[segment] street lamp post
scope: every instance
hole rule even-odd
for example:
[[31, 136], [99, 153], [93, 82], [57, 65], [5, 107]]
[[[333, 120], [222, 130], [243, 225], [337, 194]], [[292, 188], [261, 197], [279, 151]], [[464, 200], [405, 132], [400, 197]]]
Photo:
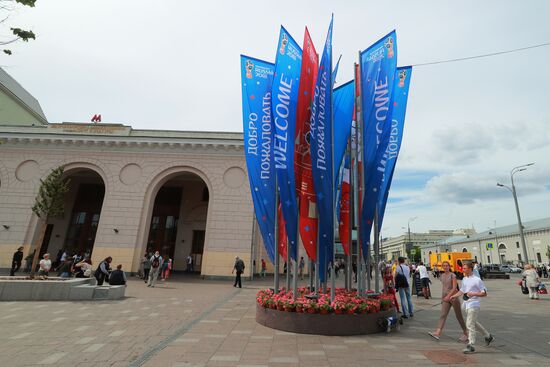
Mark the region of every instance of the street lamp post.
[[518, 226], [520, 235], [520, 239], [522, 246], [522, 250], [525, 263], [529, 263], [528, 254], [525, 239], [523, 227], [521, 219], [519, 207], [518, 202], [517, 195], [514, 183], [514, 174], [519, 172], [524, 171], [530, 166], [534, 165], [534, 163], [529, 163], [529, 164], [518, 166], [513, 168], [510, 173], [511, 183], [511, 188], [507, 186], [497, 182], [497, 186], [507, 188], [512, 193], [515, 205], [516, 213], [517, 214]]
[[411, 248], [412, 249], [411, 235], [410, 228], [410, 223], [417, 219], [418, 218], [416, 215], [415, 217], [409, 218], [407, 227], [408, 233], [408, 243], [405, 250], [406, 250], [405, 252], [407, 255], [408, 257], [407, 250], [408, 248], [410, 252]]

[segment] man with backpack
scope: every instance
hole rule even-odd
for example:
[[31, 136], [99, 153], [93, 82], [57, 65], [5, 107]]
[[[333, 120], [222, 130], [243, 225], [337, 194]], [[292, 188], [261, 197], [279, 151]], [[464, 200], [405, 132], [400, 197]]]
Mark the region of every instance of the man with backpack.
[[399, 293], [400, 297], [403, 314], [403, 318], [413, 317], [413, 307], [409, 285], [408, 279], [410, 278], [410, 268], [405, 263], [404, 265], [405, 259], [404, 257], [399, 257], [395, 272], [395, 280], [394, 284]]
[[239, 286], [239, 288], [242, 288], [241, 278], [241, 274], [244, 272], [245, 266], [244, 262], [237, 256], [236, 255], [235, 260], [234, 267], [232, 271], [232, 275], [236, 270], [236, 276], [234, 286], [235, 287]]
[[150, 258], [151, 265], [151, 269], [149, 273], [148, 286], [149, 287], [155, 287], [157, 280], [162, 264], [163, 260], [161, 256], [160, 255], [159, 251], [156, 251], [154, 255]]

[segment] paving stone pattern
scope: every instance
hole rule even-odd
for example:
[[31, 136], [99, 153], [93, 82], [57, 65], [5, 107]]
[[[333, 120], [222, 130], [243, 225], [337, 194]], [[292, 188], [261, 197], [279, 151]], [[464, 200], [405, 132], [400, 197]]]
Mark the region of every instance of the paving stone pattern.
[[[550, 366], [550, 299], [547, 295], [542, 301], [531, 301], [521, 295], [515, 283], [517, 279], [488, 281], [489, 297], [483, 300], [480, 321], [497, 336], [494, 345], [489, 348], [479, 345], [477, 354], [466, 356], [461, 353], [463, 345], [456, 341], [459, 331], [454, 315], [450, 314], [444, 335], [438, 343], [426, 334], [435, 327], [439, 314], [439, 299], [425, 300], [413, 297], [416, 307], [415, 318], [407, 320], [399, 332], [349, 337], [330, 337], [289, 333], [262, 327], [255, 322], [255, 292], [271, 284], [267, 281], [246, 282], [244, 289], [234, 289], [230, 282], [206, 281], [197, 278], [182, 277], [160, 284], [152, 290], [139, 280], [131, 280], [127, 289], [127, 298], [121, 301], [79, 302], [0, 302], [0, 366], [57, 366], [108, 367], [133, 366], [162, 367], [224, 366], [231, 367], [274, 366], [401, 366], [467, 365], [492, 366]], [[441, 289], [435, 280], [431, 292], [437, 297]]]

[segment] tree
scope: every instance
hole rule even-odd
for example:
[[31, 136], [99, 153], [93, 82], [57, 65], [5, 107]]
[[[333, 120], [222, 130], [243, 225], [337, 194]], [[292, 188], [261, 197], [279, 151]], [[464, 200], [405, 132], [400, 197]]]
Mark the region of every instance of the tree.
[[547, 249], [546, 254], [548, 260], [550, 261], [550, 245], [547, 245]]
[[[6, 36], [0, 35], [0, 46], [4, 46], [20, 41], [28, 42], [30, 39], [34, 40], [35, 36], [34, 32], [30, 30], [25, 30], [18, 27], [10, 27], [8, 33], [12, 33]], [[14, 12], [18, 3], [24, 6], [31, 7], [35, 7], [36, 0], [0, 0], [0, 26], [7, 22], [10, 16], [10, 14]], [[11, 50], [6, 48], [2, 51], [8, 55], [13, 54]]]
[[69, 179], [63, 179], [64, 167], [60, 166], [52, 171], [44, 180], [40, 179], [40, 184], [39, 191], [32, 209], [33, 213], [39, 218], [40, 228], [39, 234], [33, 247], [35, 252], [34, 253], [30, 276], [33, 277], [40, 253], [42, 244], [47, 226], [47, 222], [51, 219], [62, 218], [64, 214], [64, 195], [69, 189]]

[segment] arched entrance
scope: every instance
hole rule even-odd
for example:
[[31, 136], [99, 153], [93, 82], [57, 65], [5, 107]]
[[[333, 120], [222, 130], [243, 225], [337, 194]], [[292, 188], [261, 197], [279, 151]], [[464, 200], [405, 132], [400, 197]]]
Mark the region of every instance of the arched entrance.
[[48, 251], [54, 260], [64, 251], [71, 255], [91, 256], [92, 254], [105, 195], [105, 183], [101, 175], [89, 168], [78, 167], [66, 170], [64, 176], [70, 180], [69, 189], [64, 198], [64, 208], [65, 214], [63, 218], [49, 220], [41, 247], [40, 256]]
[[204, 180], [195, 173], [187, 172], [178, 172], [170, 175], [159, 183], [156, 194], [152, 197], [153, 203], [146, 236], [146, 252], [159, 251], [163, 257], [170, 257], [173, 261], [173, 271], [185, 271], [187, 267], [187, 257], [191, 256], [193, 263], [193, 272], [201, 272], [203, 254], [206, 235], [209, 195], [209, 190]]

